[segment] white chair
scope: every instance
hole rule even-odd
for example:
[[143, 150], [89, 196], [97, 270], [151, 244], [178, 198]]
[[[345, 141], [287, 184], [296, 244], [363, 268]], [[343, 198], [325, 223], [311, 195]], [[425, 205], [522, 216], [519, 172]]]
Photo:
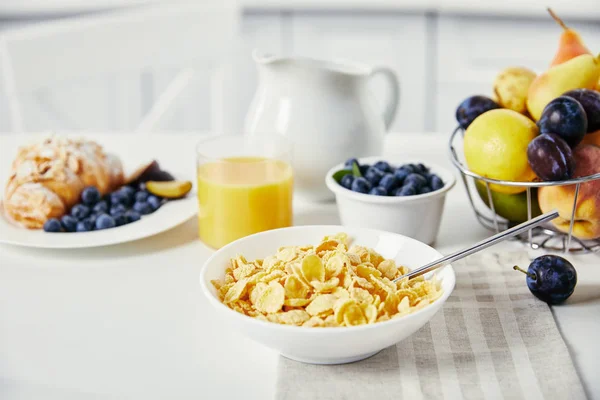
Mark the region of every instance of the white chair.
[[[0, 34], [0, 95], [4, 95], [8, 105], [11, 130], [17, 132], [42, 129], [89, 130], [136, 130], [140, 132], [165, 129], [164, 123], [174, 116], [183, 98], [188, 101], [182, 105], [188, 114], [195, 113], [208, 119], [208, 130], [227, 133], [230, 119], [226, 113], [227, 99], [233, 78], [230, 64], [235, 47], [239, 20], [237, 5], [233, 1], [219, 1], [171, 2], [167, 4], [146, 6], [114, 12], [47, 22]], [[187, 92], [193, 91], [194, 84], [204, 86], [194, 94], [208, 95], [209, 100], [191, 99]], [[154, 95], [162, 77], [164, 89], [160, 95]], [[93, 89], [85, 95], [81, 89], [89, 86]], [[166, 83], [165, 74], [169, 75], [170, 83]], [[39, 112], [28, 112], [37, 107]]]

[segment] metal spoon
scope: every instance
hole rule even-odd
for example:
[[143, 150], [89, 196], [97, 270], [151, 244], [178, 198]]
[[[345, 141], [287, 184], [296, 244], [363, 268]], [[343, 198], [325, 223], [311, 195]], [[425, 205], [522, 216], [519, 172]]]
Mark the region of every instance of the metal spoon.
[[393, 280], [395, 282], [407, 277], [410, 279], [422, 275], [458, 260], [480, 251], [497, 243], [505, 240], [510, 237], [517, 235], [555, 218], [560, 214], [555, 210], [544, 214], [506, 230], [498, 233], [471, 246], [448, 255], [409, 272]]

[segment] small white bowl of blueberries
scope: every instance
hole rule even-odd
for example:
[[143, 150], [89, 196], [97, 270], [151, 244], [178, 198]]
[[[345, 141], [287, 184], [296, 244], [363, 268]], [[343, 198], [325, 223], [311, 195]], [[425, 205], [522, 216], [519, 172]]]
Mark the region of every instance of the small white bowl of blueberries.
[[452, 171], [436, 165], [409, 161], [382, 160], [379, 156], [357, 159], [351, 159], [334, 167], [327, 173], [326, 184], [335, 195], [341, 222], [345, 226], [377, 229], [402, 234], [431, 245], [436, 239], [441, 220], [446, 194], [455, 184], [455, 178]]

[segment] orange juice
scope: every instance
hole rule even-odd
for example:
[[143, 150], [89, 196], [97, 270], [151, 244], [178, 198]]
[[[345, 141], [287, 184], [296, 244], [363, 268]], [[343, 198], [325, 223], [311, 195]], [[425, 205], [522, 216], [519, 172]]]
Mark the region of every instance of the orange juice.
[[204, 164], [198, 167], [199, 237], [208, 245], [214, 248], [219, 248], [235, 240], [254, 233], [272, 229], [290, 226], [292, 222], [292, 204], [293, 176], [291, 166], [284, 161], [254, 157], [237, 157]]

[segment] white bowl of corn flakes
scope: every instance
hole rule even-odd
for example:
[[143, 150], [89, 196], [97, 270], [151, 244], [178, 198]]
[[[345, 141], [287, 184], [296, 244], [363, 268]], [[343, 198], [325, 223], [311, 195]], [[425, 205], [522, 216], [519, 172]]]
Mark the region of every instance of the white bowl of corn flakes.
[[262, 232], [236, 241], [218, 250], [202, 267], [200, 281], [203, 291], [222, 319], [235, 330], [293, 360], [317, 364], [335, 364], [352, 362], [369, 357], [409, 336], [425, 325], [442, 306], [454, 288], [456, 275], [450, 265], [422, 277], [412, 280], [403, 279], [395, 283], [391, 281], [412, 269], [441, 257], [440, 253], [423, 243], [399, 234], [367, 229], [336, 226], [299, 226]]

